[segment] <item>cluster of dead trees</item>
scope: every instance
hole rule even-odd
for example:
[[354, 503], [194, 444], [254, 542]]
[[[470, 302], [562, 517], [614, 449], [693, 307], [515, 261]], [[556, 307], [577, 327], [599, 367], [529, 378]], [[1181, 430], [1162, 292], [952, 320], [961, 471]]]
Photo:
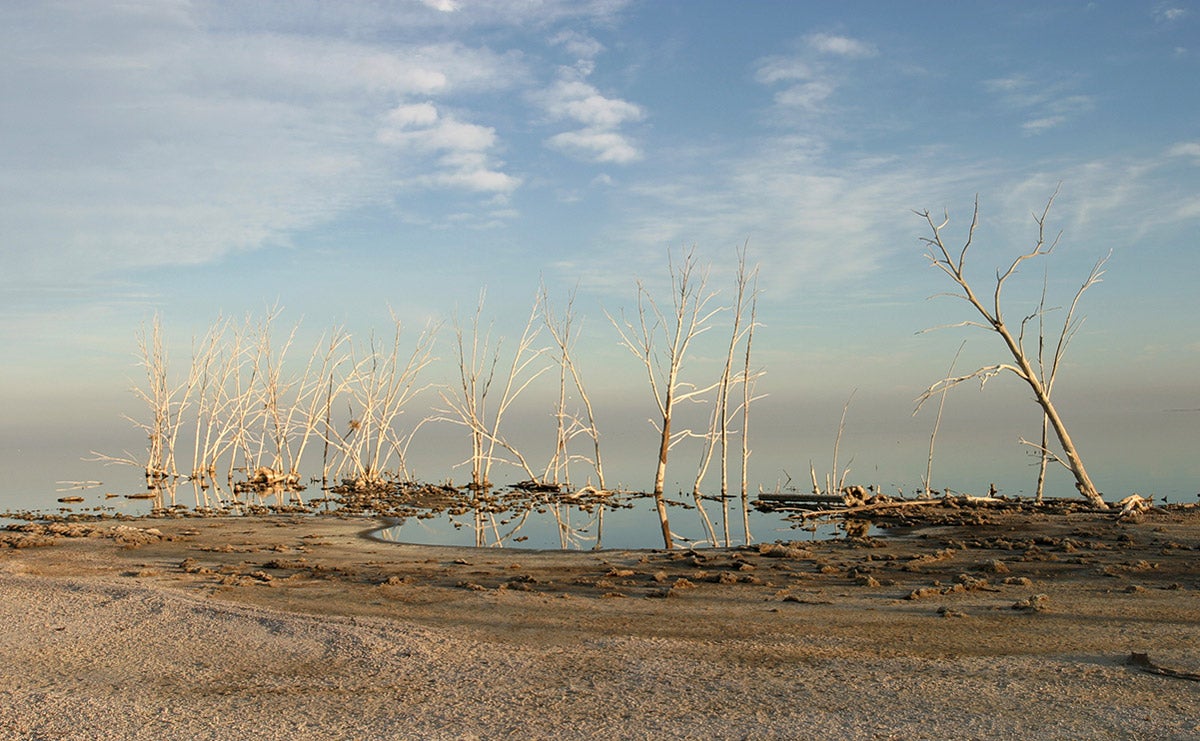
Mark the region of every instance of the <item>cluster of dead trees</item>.
[[[582, 467], [589, 488], [606, 490], [600, 431], [576, 355], [580, 324], [573, 291], [560, 309], [541, 285], [520, 336], [510, 348], [486, 320], [484, 294], [467, 320], [454, 316], [448, 328], [432, 324], [407, 334], [394, 316], [390, 337], [358, 340], [342, 329], [332, 329], [300, 363], [292, 361], [297, 330], [278, 332], [279, 309], [240, 323], [221, 319], [194, 342], [182, 375], [170, 364], [159, 318], [138, 333], [138, 355], [146, 377], [134, 390], [145, 406], [144, 416], [131, 420], [147, 435], [144, 454], [96, 455], [97, 460], [140, 467], [151, 490], [181, 478], [208, 484], [224, 478], [292, 490], [303, 488], [302, 471], [320, 471], [312, 478], [366, 489], [408, 479], [407, 453], [414, 436], [428, 423], [461, 426], [469, 442], [469, 490], [488, 490], [496, 464], [513, 468], [534, 485], [568, 489]], [[750, 543], [748, 488], [750, 413], [763, 372], [752, 364], [752, 346], [757, 327], [758, 277], [744, 247], [737, 252], [737, 270], [724, 293], [711, 284], [709, 270], [692, 252], [670, 253], [665, 290], [637, 281], [635, 309], [607, 316], [620, 342], [643, 368], [657, 434], [652, 495], [666, 548], [674, 544], [664, 487], [670, 453], [684, 440], [698, 441], [699, 458], [692, 487], [693, 500], [712, 544], [730, 544], [731, 503], [740, 502], [742, 537]], [[1056, 335], [1048, 343], [1046, 290], [1036, 308], [1012, 327], [1002, 311], [1002, 289], [1023, 265], [1049, 254], [1057, 242], [1046, 238], [1046, 221], [1053, 197], [1036, 220], [1037, 242], [999, 272], [984, 299], [968, 278], [964, 266], [978, 223], [978, 203], [961, 247], [951, 249], [944, 236], [949, 222], [920, 211], [931, 232], [924, 239], [931, 264], [947, 275], [974, 316], [951, 326], [975, 326], [997, 335], [1009, 359], [956, 377], [952, 372], [923, 392], [917, 405], [939, 398], [939, 422], [947, 391], [966, 381], [1011, 373], [1028, 385], [1042, 414], [1042, 440], [1032, 444], [1042, 458], [1037, 492], [1040, 500], [1047, 463], [1060, 462], [1074, 474], [1079, 492], [1095, 506], [1105, 507], [1051, 397], [1064, 352], [1081, 323], [1076, 310], [1083, 293], [1102, 278], [1104, 259], [1097, 263], [1075, 295]], [[543, 463], [536, 463], [508, 435], [512, 407], [535, 386], [552, 399], [553, 444]], [[699, 338], [716, 329], [725, 339], [705, 348], [722, 347], [719, 363], [698, 373], [688, 364]], [[449, 333], [453, 382], [431, 380], [438, 338]], [[681, 424], [680, 407], [702, 402], [707, 405], [707, 425]], [[828, 495], [845, 488], [845, 472], [838, 471], [836, 442], [833, 467], [824, 490]], [[437, 399], [417, 420], [408, 414], [418, 395]], [[706, 501], [720, 503], [720, 531], [706, 509]], [[925, 484], [930, 493], [935, 424]], [[1025, 347], [1036, 331], [1036, 350]], [[822, 492], [813, 469], [814, 494]], [[1050, 448], [1052, 430], [1060, 453]]]

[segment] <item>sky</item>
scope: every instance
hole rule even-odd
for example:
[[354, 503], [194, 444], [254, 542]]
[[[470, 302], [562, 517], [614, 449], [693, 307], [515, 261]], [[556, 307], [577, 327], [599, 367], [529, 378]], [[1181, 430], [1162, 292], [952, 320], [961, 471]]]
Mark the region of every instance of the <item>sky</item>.
[[[1200, 310], [1200, 6], [1193, 2], [859, 2], [565, 1], [223, 2], [0, 2], [0, 438], [0, 478], [29, 467], [30, 455], [53, 448], [69, 478], [88, 449], [139, 444], [121, 413], [137, 414], [135, 332], [160, 314], [178, 359], [214, 320], [281, 309], [281, 322], [301, 324], [301, 345], [336, 325], [360, 337], [389, 332], [393, 314], [411, 329], [471, 314], [486, 289], [485, 316], [499, 336], [516, 338], [541, 282], [560, 304], [573, 288], [583, 323], [579, 361], [619, 448], [642, 454], [653, 409], [645, 378], [608, 319], [636, 310], [637, 280], [665, 301], [669, 256], [693, 249], [728, 304], [739, 247], [760, 270], [756, 366], [763, 370], [757, 441], [766, 485], [827, 467], [843, 404], [852, 397], [842, 454], [852, 451], [860, 473], [912, 483], [925, 466], [932, 413], [911, 414], [919, 392], [945, 374], [962, 340], [961, 372], [1006, 359], [995, 337], [965, 328], [921, 331], [973, 318], [923, 252], [927, 209], [960, 246], [976, 199], [981, 219], [966, 263], [972, 280], [988, 295], [999, 269], [1037, 241], [1037, 215], [1054, 195], [1046, 230], [1060, 240], [1049, 258], [1026, 266], [1005, 288], [1010, 317], [1027, 315], [1045, 283], [1051, 306], [1066, 305], [1096, 261], [1111, 253], [1102, 282], [1088, 290], [1056, 392], [1087, 460], [1091, 447], [1111, 491], [1149, 482], [1174, 495], [1196, 493], [1200, 472], [1193, 458], [1200, 429], [1200, 343], [1192, 323]], [[1035, 435], [1039, 416], [1014, 378], [955, 389], [945, 409], [946, 469], [976, 488], [1025, 455], [1016, 439]], [[698, 384], [708, 375], [717, 342], [690, 367]], [[433, 377], [452, 378], [447, 344]], [[542, 415], [536, 390], [520, 415]]]

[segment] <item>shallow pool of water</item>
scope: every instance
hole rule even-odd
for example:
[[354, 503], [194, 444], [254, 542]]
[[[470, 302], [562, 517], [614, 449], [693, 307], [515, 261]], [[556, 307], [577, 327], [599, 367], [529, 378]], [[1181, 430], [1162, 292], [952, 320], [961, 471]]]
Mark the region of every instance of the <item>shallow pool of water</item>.
[[[640, 498], [627, 506], [613, 507], [599, 505], [588, 509], [562, 504], [544, 504], [521, 511], [447, 513], [403, 518], [398, 523], [380, 531], [376, 537], [384, 541], [439, 545], [569, 550], [659, 548], [664, 545], [661, 527], [652, 499]], [[804, 525], [787, 520], [781, 513], [765, 513], [752, 510], [749, 517], [750, 542], [836, 538], [842, 531], [840, 524]], [[697, 509], [675, 506], [668, 511], [675, 547], [711, 547], [715, 543]], [[716, 546], [739, 545], [747, 542], [740, 509], [731, 508], [727, 531], [719, 503], [710, 503], [706, 510], [716, 533]]]
[[[338, 512], [385, 517], [392, 524], [375, 534], [381, 541], [433, 545], [574, 550], [660, 548], [665, 544], [653, 499], [647, 495], [619, 492], [586, 501], [565, 501], [553, 494], [536, 494], [507, 489], [481, 498], [469, 492], [447, 489], [445, 497], [367, 497], [341, 496], [313, 487], [300, 492], [234, 493], [222, 487], [204, 488], [186, 481], [153, 493], [133, 486], [126, 490], [98, 487], [62, 492], [75, 500], [33, 510], [44, 515], [139, 516], [161, 515], [172, 516], [301, 513], [321, 514]], [[723, 510], [721, 501], [704, 501], [705, 519], [691, 497], [678, 494], [667, 497], [670, 526], [675, 547], [704, 547], [839, 537], [844, 531], [840, 525], [802, 523], [788, 518], [784, 512], [761, 512], [751, 508], [748, 514], [749, 539], [738, 499], [729, 500]]]

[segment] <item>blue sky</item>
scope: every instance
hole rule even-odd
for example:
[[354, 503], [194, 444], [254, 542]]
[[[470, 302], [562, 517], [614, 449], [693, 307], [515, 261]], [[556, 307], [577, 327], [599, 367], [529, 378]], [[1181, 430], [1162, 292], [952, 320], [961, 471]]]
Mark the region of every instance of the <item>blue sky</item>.
[[[829, 443], [842, 402], [855, 388], [859, 461], [910, 458], [923, 470], [924, 449], [883, 452], [870, 441], [877, 430], [927, 431], [929, 419], [911, 419], [912, 399], [944, 372], [961, 339], [970, 338], [959, 368], [1002, 360], [992, 337], [958, 331], [916, 335], [920, 329], [966, 318], [964, 306], [931, 296], [950, 288], [922, 256], [923, 222], [911, 210], [949, 211], [958, 237], [978, 194], [983, 219], [970, 263], [981, 285], [1036, 237], [1033, 216], [1060, 187], [1048, 226], [1063, 239], [1047, 264], [1052, 301], [1066, 302], [1095, 261], [1112, 250], [1106, 278], [1083, 301], [1087, 321], [1072, 347], [1059, 388], [1089, 444], [1122, 451], [1122, 429], [1169, 430], [1172, 444], [1196, 439], [1200, 345], [1194, 327], [1200, 257], [1200, 6], [1180, 2], [597, 2], [416, 0], [405, 2], [53, 2], [0, 4], [0, 341], [5, 347], [0, 390], [9, 460], [27, 431], [124, 429], [114, 410], [128, 409], [134, 330], [159, 311], [184, 357], [190, 337], [216, 319], [279, 306], [314, 335], [337, 323], [358, 334], [387, 328], [391, 310], [413, 327], [472, 308], [482, 287], [499, 332], [518, 332], [540, 279], [561, 295], [579, 285], [587, 374], [640, 425], [651, 409], [634, 360], [622, 351], [604, 313], [633, 307], [636, 278], [662, 290], [668, 250], [692, 247], [712, 266], [713, 286], [727, 288], [738, 245], [763, 269], [758, 354], [773, 403], [763, 422], [807, 463], [806, 434]], [[984, 444], [1015, 447], [1025, 395], [1008, 379], [1007, 388], [961, 389], [951, 400], [949, 425], [990, 430]], [[1041, 289], [1041, 265], [1010, 286], [1013, 316]]]

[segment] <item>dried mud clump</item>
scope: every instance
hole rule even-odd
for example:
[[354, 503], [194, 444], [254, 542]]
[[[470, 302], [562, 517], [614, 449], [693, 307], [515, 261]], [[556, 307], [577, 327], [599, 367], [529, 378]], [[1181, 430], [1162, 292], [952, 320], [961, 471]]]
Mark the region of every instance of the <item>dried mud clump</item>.
[[1032, 595], [1013, 604], [1011, 608], [1018, 611], [1031, 612], [1042, 612], [1047, 610], [1049, 601], [1048, 595], [1043, 594]]
[[783, 558], [796, 559], [805, 558], [811, 556], [811, 552], [802, 548], [789, 544], [777, 543], [764, 543], [758, 546], [758, 554], [765, 557], [772, 558]]
[[165, 539], [163, 533], [156, 528], [142, 528], [125, 525], [118, 525], [111, 527], [101, 527], [79, 523], [58, 522], [38, 523], [30, 523], [13, 524], [0, 533], [0, 546], [15, 548], [44, 547], [53, 545], [61, 538], [111, 538], [120, 546], [126, 548], [134, 548]]

